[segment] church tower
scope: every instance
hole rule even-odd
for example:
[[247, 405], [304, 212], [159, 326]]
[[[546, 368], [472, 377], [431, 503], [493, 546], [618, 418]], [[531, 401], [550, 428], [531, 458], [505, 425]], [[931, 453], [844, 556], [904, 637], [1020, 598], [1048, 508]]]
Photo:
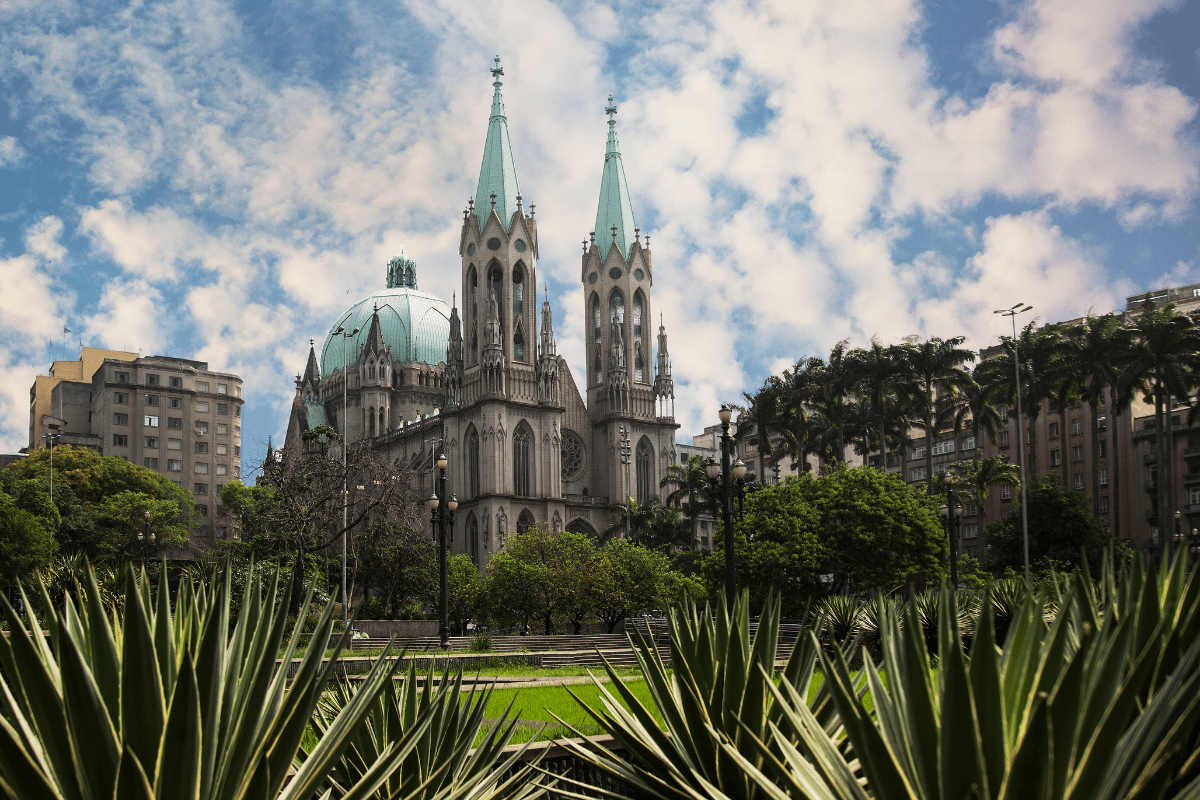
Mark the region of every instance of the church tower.
[[[674, 417], [660, 417], [652, 362], [651, 313], [652, 261], [648, 235], [643, 243], [635, 221], [615, 125], [617, 109], [610, 94], [605, 111], [608, 117], [608, 133], [595, 227], [584, 244], [581, 278], [584, 287], [587, 394], [587, 404], [595, 435], [605, 437], [608, 457], [600, 472], [607, 477], [605, 489], [614, 502], [624, 502], [627, 495], [641, 501], [659, 492], [658, 483], [674, 453]], [[665, 343], [665, 329], [659, 341]]]

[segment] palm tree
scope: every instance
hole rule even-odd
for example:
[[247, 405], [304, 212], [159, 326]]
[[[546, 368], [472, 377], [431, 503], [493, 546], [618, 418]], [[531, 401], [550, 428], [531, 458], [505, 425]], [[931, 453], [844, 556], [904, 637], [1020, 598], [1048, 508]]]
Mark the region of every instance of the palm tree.
[[1157, 509], [1160, 529], [1165, 535], [1167, 522], [1173, 514], [1175, 503], [1173, 480], [1173, 431], [1170, 427], [1172, 400], [1180, 399], [1187, 403], [1200, 366], [1200, 330], [1190, 317], [1178, 313], [1172, 303], [1160, 308], [1147, 294], [1141, 314], [1134, 318], [1130, 326], [1132, 341], [1123, 381], [1128, 386], [1136, 387], [1148, 392], [1155, 405], [1156, 448], [1159, 477]]
[[[883, 464], [886, 466], [888, 431], [904, 413], [904, 407], [895, 401], [900, 397], [899, 388], [903, 386], [907, 377], [907, 364], [901, 347], [894, 345], [885, 347], [877, 341], [873, 341], [869, 348], [852, 351], [851, 360], [855, 391], [867, 401], [872, 419], [871, 423], [877, 436]], [[865, 442], [869, 452], [872, 435], [866, 435]]]
[[779, 456], [775, 455], [774, 440], [781, 437], [781, 433], [785, 425], [784, 400], [786, 385], [778, 376], [769, 376], [756, 394], [742, 393], [749, 405], [738, 415], [736, 430], [733, 436], [735, 443], [745, 442], [756, 445], [762, 460], [762, 471], [764, 475], [769, 464], [777, 463]]
[[697, 455], [691, 457], [682, 465], [671, 464], [660, 483], [660, 488], [667, 488], [669, 484], [677, 487], [666, 496], [666, 505], [681, 509], [691, 522], [691, 542], [690, 549], [695, 549], [698, 536], [698, 519], [703, 504], [709, 502], [709, 484], [702, 457]]
[[780, 411], [782, 440], [793, 461], [793, 468], [803, 474], [807, 469], [808, 443], [820, 433], [822, 428], [820, 419], [809, 414], [806, 405], [816, 391], [815, 382], [825, 364], [818, 358], [810, 358], [796, 363], [793, 369], [784, 371], [781, 379], [784, 388]]
[[963, 364], [975, 361], [975, 353], [960, 347], [965, 338], [960, 336], [945, 340], [936, 337], [923, 342], [904, 346], [900, 352], [906, 363], [913, 414], [925, 432], [926, 444], [925, 464], [927, 493], [933, 495], [933, 482], [932, 467], [934, 435], [941, 426], [952, 419], [952, 400], [973, 383], [970, 374], [964, 369]]
[[[599, 541], [602, 545], [613, 539], [619, 538], [626, 532], [626, 516], [629, 520], [628, 527], [630, 540], [637, 544], [656, 549], [669, 549], [680, 541], [678, 511], [664, 506], [660, 497], [655, 495], [640, 503], [632, 498], [628, 498], [628, 507], [621, 506], [622, 513], [618, 520], [600, 533]], [[686, 538], [686, 530], [682, 534]]]
[[1019, 469], [1004, 454], [985, 458], [977, 457], [969, 461], [963, 461], [954, 465], [951, 470], [957, 484], [974, 495], [982, 506], [985, 503], [991, 486], [999, 484], [1006, 484], [1018, 489], [1020, 485]]
[[[1107, 314], [1100, 316], [1088, 316], [1078, 324], [1066, 329], [1063, 341], [1065, 363], [1069, 369], [1064, 374], [1064, 380], [1073, 384], [1069, 391], [1088, 403], [1093, 421], [1090, 434], [1093, 463], [1093, 513], [1099, 516], [1099, 417], [1107, 397], [1115, 397], [1123, 363], [1128, 353], [1128, 331], [1114, 314]], [[1119, 500], [1119, 486], [1116, 482], [1116, 435], [1113, 439], [1113, 491], [1114, 502], [1113, 519], [1118, 520], [1116, 504]], [[1114, 525], [1112, 530], [1115, 537], [1120, 537], [1118, 526]], [[1112, 414], [1114, 404], [1110, 402], [1108, 412]], [[1114, 420], [1112, 430], [1116, 432], [1117, 426]]]

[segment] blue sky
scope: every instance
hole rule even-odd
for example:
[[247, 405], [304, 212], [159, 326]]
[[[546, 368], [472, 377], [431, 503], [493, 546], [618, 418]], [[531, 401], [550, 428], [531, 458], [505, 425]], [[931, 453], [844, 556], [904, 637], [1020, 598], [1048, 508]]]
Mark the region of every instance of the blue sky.
[[1145, 0], [935, 0], [811, 0], [624, 3], [574, 2], [290, 2], [8, 0], [0, 11], [0, 449], [11, 453], [26, 442], [28, 387], [53, 358], [75, 358], [79, 343], [200, 359], [246, 378], [245, 464], [286, 427], [294, 375], [342, 309], [383, 285], [386, 261], [401, 247], [417, 261], [421, 287], [447, 297], [459, 286], [457, 247], [462, 207], [474, 192], [490, 103], [490, 58], [501, 54], [514, 153], [525, 202], [537, 204], [541, 279], [549, 284], [560, 351], [578, 371], [582, 346], [578, 248], [594, 222], [605, 139], [604, 100], [611, 91], [637, 223], [651, 238], [655, 269], [652, 303], [668, 325], [683, 438], [715, 420], [715, 409], [801, 357], [825, 354], [836, 341], [962, 334], [980, 348], [1004, 331], [991, 309], [1025, 300], [1044, 321], [1121, 308], [1128, 293], [1200, 280], [1200, 3]]

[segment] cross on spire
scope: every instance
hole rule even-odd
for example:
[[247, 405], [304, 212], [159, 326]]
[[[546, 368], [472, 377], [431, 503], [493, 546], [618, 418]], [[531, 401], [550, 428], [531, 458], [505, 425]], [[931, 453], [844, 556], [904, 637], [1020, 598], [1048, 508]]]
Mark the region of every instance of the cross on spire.
[[615, 115], [617, 112], [617, 107], [615, 106], [613, 94], [608, 94], [608, 106], [604, 109], [609, 118], [608, 123], [610, 127], [615, 126]]
[[500, 64], [500, 59], [499, 55], [495, 55], [494, 61], [496, 66], [489, 70], [499, 84], [499, 77], [504, 75], [504, 71]]

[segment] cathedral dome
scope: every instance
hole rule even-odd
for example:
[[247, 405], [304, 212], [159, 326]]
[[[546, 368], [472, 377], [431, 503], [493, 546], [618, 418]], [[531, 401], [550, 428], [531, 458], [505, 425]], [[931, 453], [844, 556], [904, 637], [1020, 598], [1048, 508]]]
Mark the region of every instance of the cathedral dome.
[[351, 365], [355, 362], [369, 335], [372, 315], [377, 307], [383, 341], [390, 348], [393, 359], [397, 361], [435, 364], [445, 361], [448, 343], [450, 308], [442, 299], [410, 286], [400, 285], [384, 289], [362, 300], [343, 313], [331, 327], [323, 346], [320, 365], [322, 377], [328, 376], [343, 367], [343, 350], [337, 329], [342, 326], [348, 332], [358, 327], [359, 333], [347, 339], [346, 358]]

